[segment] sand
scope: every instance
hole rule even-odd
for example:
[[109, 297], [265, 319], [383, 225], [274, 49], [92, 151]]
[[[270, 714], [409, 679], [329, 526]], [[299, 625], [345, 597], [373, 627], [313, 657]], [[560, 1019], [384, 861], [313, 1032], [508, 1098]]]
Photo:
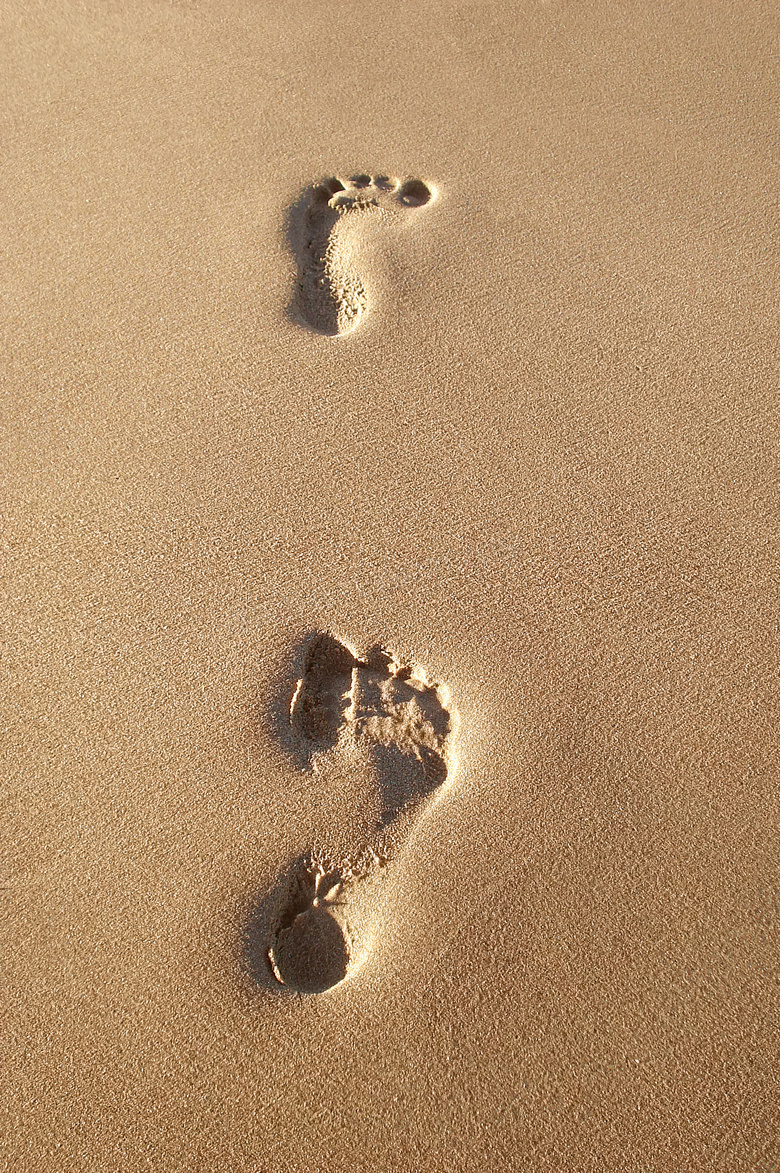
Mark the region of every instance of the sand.
[[[4, 616], [2, 886], [3, 993], [2, 1168], [18, 1173], [256, 1173], [773, 1170], [780, 1167], [778, 963], [778, 8], [772, 3], [435, 3], [5, 1], [2, 26]], [[420, 803], [366, 904], [375, 922], [363, 964], [319, 994], [299, 994], [248, 964], [252, 919], [307, 852], [326, 842], [348, 857], [370, 822], [378, 782], [337, 720], [330, 749], [297, 751], [289, 706], [316, 633], [331, 633], [359, 660], [378, 647], [446, 691], [459, 725], [445, 784]], [[353, 208], [305, 254], [313, 184], [363, 175], [429, 189], [427, 202]], [[318, 247], [319, 310], [300, 301]]]

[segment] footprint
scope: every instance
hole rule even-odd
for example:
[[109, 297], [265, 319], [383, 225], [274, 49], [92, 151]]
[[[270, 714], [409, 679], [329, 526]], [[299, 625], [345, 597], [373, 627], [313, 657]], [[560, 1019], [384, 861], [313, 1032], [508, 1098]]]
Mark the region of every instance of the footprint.
[[402, 666], [385, 649], [375, 648], [363, 659], [334, 637], [320, 632], [309, 643], [302, 673], [290, 705], [291, 728], [314, 773], [330, 773], [357, 761], [370, 788], [365, 837], [348, 852], [321, 848], [304, 856], [292, 869], [279, 892], [266, 956], [276, 984], [300, 993], [321, 993], [349, 977], [369, 952], [383, 898], [387, 868], [455, 770], [454, 745], [459, 724], [445, 685], [431, 683], [421, 670]]
[[331, 177], [311, 188], [296, 206], [291, 217], [290, 233], [299, 271], [296, 299], [297, 314], [316, 332], [332, 336], [347, 334], [357, 326], [368, 309], [368, 296], [359, 275], [353, 270], [361, 265], [365, 230], [379, 218], [385, 219], [427, 205], [435, 199], [436, 189], [416, 178], [401, 180], [383, 175], [360, 174], [347, 180]]

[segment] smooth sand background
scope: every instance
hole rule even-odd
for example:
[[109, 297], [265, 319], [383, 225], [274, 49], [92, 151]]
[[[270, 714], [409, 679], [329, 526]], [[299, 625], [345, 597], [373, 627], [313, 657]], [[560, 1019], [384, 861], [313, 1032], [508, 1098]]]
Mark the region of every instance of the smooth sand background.
[[[2, 884], [4, 1169], [23, 1172], [177, 1170], [253, 1173], [515, 1170], [771, 1170], [780, 1162], [777, 851], [778, 587], [778, 6], [768, 3], [154, 3], [5, 2], [2, 15], [6, 642]], [[327, 823], [328, 799], [287, 755], [273, 725], [302, 638], [326, 627], [361, 648], [378, 639], [448, 682], [461, 714], [460, 774], [395, 869], [385, 930], [370, 963], [350, 983], [302, 1004], [255, 989], [240, 967], [240, 933], [253, 902]], [[405, 233], [365, 253], [375, 312], [347, 339], [315, 337], [288, 317], [295, 270], [283, 227], [289, 205], [320, 176], [366, 169], [426, 177], [441, 196]]]

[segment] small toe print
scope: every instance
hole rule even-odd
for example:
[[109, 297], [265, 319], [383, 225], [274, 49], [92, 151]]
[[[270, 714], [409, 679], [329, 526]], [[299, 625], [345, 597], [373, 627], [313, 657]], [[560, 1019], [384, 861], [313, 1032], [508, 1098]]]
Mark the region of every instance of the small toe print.
[[415, 207], [422, 206], [430, 202], [433, 197], [433, 192], [422, 180], [416, 179], [412, 179], [405, 182], [401, 187], [399, 191], [399, 197], [402, 203], [411, 207]]

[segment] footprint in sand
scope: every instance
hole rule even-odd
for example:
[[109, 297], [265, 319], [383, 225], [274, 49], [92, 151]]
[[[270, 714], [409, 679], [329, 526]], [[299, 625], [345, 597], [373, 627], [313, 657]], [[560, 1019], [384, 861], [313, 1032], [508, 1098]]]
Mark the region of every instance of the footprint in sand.
[[331, 177], [313, 187], [296, 206], [291, 218], [290, 235], [299, 270], [295, 307], [302, 320], [317, 332], [332, 336], [347, 334], [358, 325], [368, 308], [368, 296], [356, 268], [362, 267], [365, 229], [374, 226], [378, 219], [387, 220], [431, 203], [436, 195], [435, 188], [416, 178], [401, 180], [383, 175], [371, 176], [362, 173], [347, 180]]
[[359, 764], [359, 774], [368, 788], [370, 816], [364, 837], [347, 854], [324, 847], [306, 855], [293, 867], [279, 893], [267, 955], [275, 983], [300, 993], [322, 993], [350, 976], [368, 954], [386, 889], [387, 868], [451, 777], [455, 768], [454, 746], [458, 721], [445, 686], [430, 682], [421, 670], [401, 666], [385, 649], [375, 648], [362, 659], [331, 635], [320, 633], [311, 640], [290, 708], [291, 729], [313, 771], [319, 772], [327, 761], [330, 772]]

